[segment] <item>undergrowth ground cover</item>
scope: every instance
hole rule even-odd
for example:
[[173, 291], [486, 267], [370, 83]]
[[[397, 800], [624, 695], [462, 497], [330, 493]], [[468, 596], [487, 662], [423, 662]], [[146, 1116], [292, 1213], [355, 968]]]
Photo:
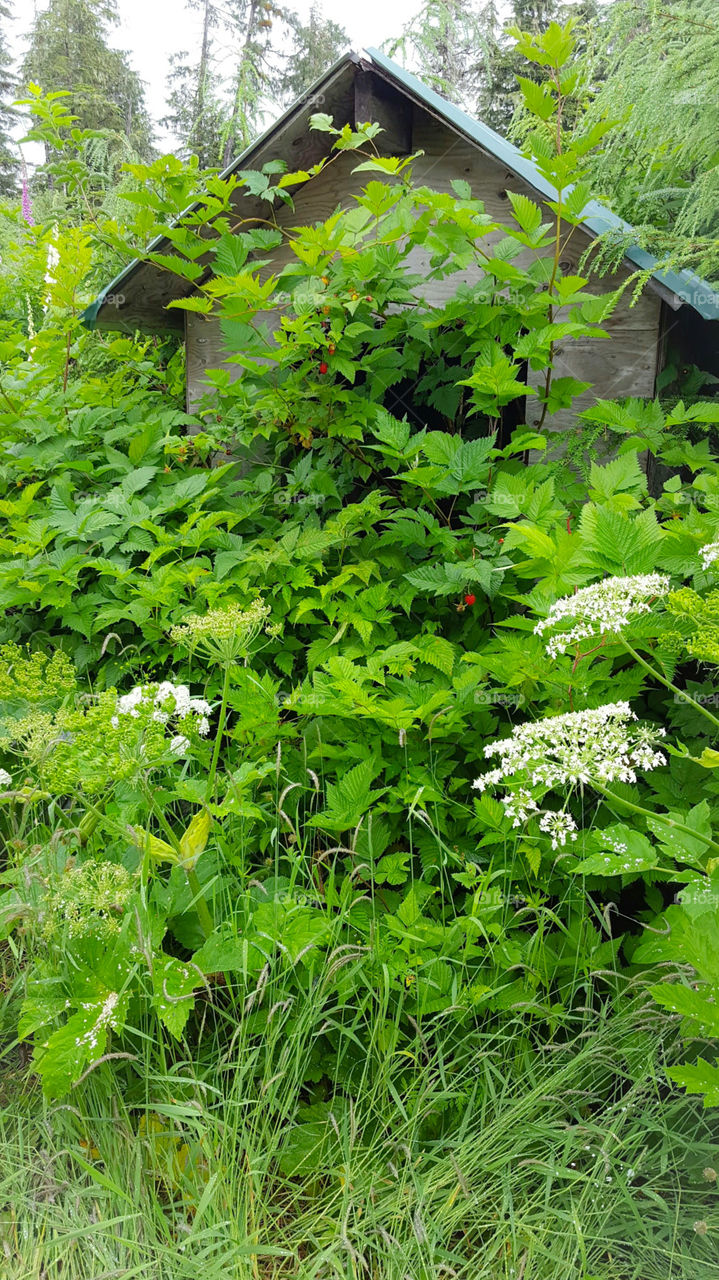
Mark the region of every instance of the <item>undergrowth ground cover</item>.
[[[547, 209], [514, 195], [507, 225], [497, 226], [464, 183], [450, 196], [413, 183], [410, 160], [379, 155], [376, 125], [337, 131], [328, 116], [314, 119], [339, 154], [356, 154], [359, 197], [318, 227], [286, 227], [275, 216], [315, 174], [287, 174], [279, 165], [221, 180], [168, 158], [128, 171], [125, 219], [97, 206], [62, 97], [32, 96], [33, 135], [49, 145], [54, 194], [35, 226], [6, 211], [0, 289], [0, 601], [0, 798], [3, 836], [0, 1253], [7, 1277], [256, 1277], [535, 1280], [705, 1280], [718, 1275], [718, 797], [719, 491], [715, 406], [603, 401], [578, 416], [569, 446], [543, 429], [586, 385], [553, 373], [557, 342], [599, 340], [618, 295], [561, 272], [562, 232], [582, 220], [585, 160], [610, 125], [563, 131], [572, 31], [554, 26], [542, 37], [517, 36], [519, 51], [549, 72], [546, 84], [521, 83], [535, 126], [527, 145], [559, 196]], [[219, 318], [230, 355], [194, 416], [183, 411], [183, 352], [172, 340], [88, 333], [80, 311], [113, 260], [164, 230], [170, 243], [148, 257], [195, 287], [183, 308]], [[481, 263], [479, 278], [440, 308], [426, 303], [411, 255], [421, 248], [432, 280]], [[266, 202], [266, 217], [240, 229], [230, 219], [245, 190]], [[285, 242], [289, 263], [272, 274], [272, 251]]]

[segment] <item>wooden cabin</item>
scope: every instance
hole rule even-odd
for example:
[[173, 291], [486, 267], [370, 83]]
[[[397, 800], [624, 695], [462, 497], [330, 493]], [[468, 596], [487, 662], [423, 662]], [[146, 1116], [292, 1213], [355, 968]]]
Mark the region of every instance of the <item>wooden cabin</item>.
[[[385, 155], [401, 155], [422, 151], [412, 167], [416, 181], [450, 193], [453, 180], [465, 180], [493, 218], [506, 221], [512, 216], [507, 191], [523, 193], [536, 200], [557, 195], [530, 160], [494, 130], [455, 107], [377, 50], [358, 53], [348, 52], [225, 171], [258, 167], [279, 157], [292, 171], [309, 168], [330, 152], [332, 136], [309, 128], [310, 116], [319, 111], [331, 115], [337, 127], [373, 120], [384, 128], [376, 141]], [[579, 410], [599, 398], [654, 397], [657, 374], [663, 366], [669, 343], [680, 352], [680, 359], [698, 363], [695, 352], [704, 352], [702, 368], [718, 373], [719, 293], [690, 271], [659, 271], [655, 259], [638, 247], [632, 247], [614, 276], [592, 278], [594, 292], [610, 290], [638, 269], [652, 272], [639, 300], [631, 306], [632, 288], [628, 289], [606, 325], [611, 340], [569, 340], [558, 347], [557, 371], [593, 384], [570, 410], [558, 412], [546, 426], [565, 431]], [[178, 332], [187, 344], [187, 407], [193, 409], [206, 393], [205, 372], [222, 364], [226, 357], [218, 319], [166, 307], [171, 300], [191, 292], [191, 285], [147, 262], [136, 261], [119, 274], [84, 313], [87, 325], [110, 331]], [[304, 187], [294, 188], [295, 209], [280, 211], [278, 221], [291, 225], [321, 222], [360, 190], [365, 175], [351, 173], [357, 158], [347, 153]], [[565, 274], [576, 270], [590, 239], [614, 228], [625, 233], [632, 230], [605, 207], [591, 201], [581, 227], [575, 229], [561, 267]], [[462, 271], [431, 285], [439, 302], [463, 281], [472, 283], [472, 271]], [[252, 198], [239, 192], [244, 218], [252, 214]], [[288, 259], [288, 248], [280, 246], [273, 256], [278, 268]], [[158, 239], [151, 248], [170, 252], [169, 244]], [[256, 213], [264, 213], [258, 199]]]

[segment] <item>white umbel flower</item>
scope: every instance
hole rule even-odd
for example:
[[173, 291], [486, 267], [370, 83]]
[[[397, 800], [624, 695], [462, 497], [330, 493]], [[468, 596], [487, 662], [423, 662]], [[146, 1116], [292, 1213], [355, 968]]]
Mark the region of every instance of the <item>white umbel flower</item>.
[[699, 549], [699, 554], [702, 560], [702, 568], [705, 570], [719, 558], [719, 540], [705, 545]]
[[[139, 718], [141, 707], [151, 708], [151, 720], [170, 727], [173, 722], [186, 725], [189, 721], [200, 736], [207, 736], [210, 729], [211, 706], [205, 699], [192, 696], [187, 685], [176, 685], [169, 681], [162, 681], [158, 685], [138, 686], [128, 693], [118, 697], [116, 709], [117, 713], [112, 719], [113, 726], [118, 728], [120, 716], [128, 715], [133, 718]], [[187, 748], [177, 749], [177, 744], [190, 744], [185, 735], [175, 735], [170, 744], [174, 754], [183, 754]]]
[[553, 851], [565, 845], [568, 839], [575, 841], [577, 837], [577, 826], [572, 816], [564, 811], [557, 811], [545, 810], [539, 820], [540, 830], [551, 836], [551, 843]]
[[619, 702], [592, 709], [568, 713], [517, 726], [510, 737], [489, 744], [484, 751], [486, 757], [500, 757], [498, 766], [477, 778], [473, 785], [480, 791], [504, 785], [507, 789], [501, 800], [509, 814], [526, 818], [530, 813], [533, 788], [544, 792], [557, 788], [573, 788], [620, 781], [630, 783], [636, 782], [637, 770], [650, 771], [666, 763], [665, 755], [655, 749], [657, 739], [664, 736], [664, 729], [640, 725], [627, 702]]
[[666, 595], [669, 589], [669, 577], [654, 573], [627, 577], [612, 577], [578, 590], [574, 595], [561, 598], [551, 606], [548, 616], [535, 626], [535, 634], [541, 635], [569, 621], [576, 621], [574, 626], [550, 637], [546, 645], [546, 651], [552, 658], [564, 653], [573, 644], [589, 637], [603, 634], [620, 632], [634, 616], [650, 612], [649, 600]]
[[4, 769], [0, 768], [0, 786], [9, 786], [12, 782], [12, 778], [10, 774]]

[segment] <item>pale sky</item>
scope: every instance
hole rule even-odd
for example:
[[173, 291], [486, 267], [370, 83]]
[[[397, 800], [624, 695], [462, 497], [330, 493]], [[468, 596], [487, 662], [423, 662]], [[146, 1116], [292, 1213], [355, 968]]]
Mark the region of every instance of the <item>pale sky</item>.
[[[183, 0], [117, 0], [122, 25], [112, 33], [111, 43], [129, 51], [131, 64], [145, 83], [148, 106], [155, 121], [165, 113], [166, 78], [171, 53], [196, 48], [199, 43], [200, 14], [188, 10]], [[422, 0], [366, 0], [358, 5], [336, 5], [325, 0], [325, 12], [347, 30], [353, 49], [382, 45], [385, 40], [398, 36], [406, 24], [422, 7]], [[36, 12], [46, 7], [47, 0], [9, 0], [14, 12], [13, 32], [15, 52], [21, 54], [24, 47], [23, 35], [30, 28]], [[305, 16], [310, 8], [309, 0], [295, 0], [287, 6]], [[158, 129], [158, 143], [170, 147], [172, 141]]]

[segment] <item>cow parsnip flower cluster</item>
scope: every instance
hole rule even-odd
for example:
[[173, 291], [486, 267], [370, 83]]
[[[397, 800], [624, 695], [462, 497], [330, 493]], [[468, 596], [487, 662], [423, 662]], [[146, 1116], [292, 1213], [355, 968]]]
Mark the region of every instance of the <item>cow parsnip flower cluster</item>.
[[535, 626], [535, 634], [541, 635], [572, 621], [574, 625], [551, 636], [546, 644], [546, 651], [552, 659], [565, 653], [570, 646], [590, 637], [621, 632], [634, 617], [650, 612], [649, 601], [667, 594], [670, 581], [666, 575], [653, 573], [626, 577], [612, 577], [578, 590], [574, 595], [561, 598], [552, 605], [547, 616]]
[[14, 703], [47, 703], [75, 692], [77, 684], [74, 668], [68, 656], [61, 650], [55, 650], [51, 655], [38, 651], [31, 653], [12, 643], [0, 646], [0, 701]]
[[685, 629], [690, 631], [690, 636], [681, 635], [682, 647], [694, 658], [701, 661], [719, 665], [719, 590], [710, 591], [703, 597], [689, 587], [683, 587], [671, 593], [667, 601], [667, 607], [670, 613], [681, 620]]
[[134, 877], [124, 866], [107, 862], [88, 862], [67, 869], [58, 879], [46, 895], [43, 906], [43, 931], [46, 937], [53, 937], [65, 931], [70, 938], [90, 935], [110, 938], [119, 932], [125, 910], [135, 891]]
[[[204, 737], [209, 733], [211, 706], [205, 699], [192, 696], [187, 685], [174, 685], [171, 681], [164, 681], [157, 685], [137, 686], [128, 693], [117, 697], [116, 715], [112, 719], [113, 726], [118, 728], [121, 716], [129, 716], [134, 719], [140, 718], [143, 712], [149, 713], [153, 722], [166, 726], [174, 722], [185, 729], [193, 728], [199, 736]], [[184, 755], [191, 745], [186, 733], [175, 733], [170, 743], [170, 750], [177, 756]]]
[[545, 810], [539, 818], [539, 826], [541, 831], [551, 837], [551, 846], [554, 851], [565, 845], [567, 840], [576, 841], [578, 834], [577, 825], [572, 815], [564, 811]]
[[698, 550], [702, 561], [702, 568], [706, 571], [710, 565], [719, 559], [719, 541], [715, 541], [704, 545]]
[[12, 777], [10, 773], [6, 770], [4, 768], [0, 768], [0, 787], [9, 787], [12, 783]]
[[279, 634], [278, 624], [267, 624], [271, 609], [259, 596], [247, 607], [232, 603], [201, 615], [194, 614], [187, 617], [183, 623], [170, 629], [170, 637], [174, 643], [181, 645], [191, 652], [199, 651], [211, 660], [225, 664], [248, 656], [253, 645], [262, 632], [273, 636]]
[[55, 715], [38, 710], [16, 723], [14, 732], [45, 788], [59, 795], [72, 793], [80, 789], [89, 794], [96, 794], [114, 783], [137, 778], [140, 774], [167, 764], [172, 756], [179, 757], [189, 750], [192, 739], [206, 735], [210, 728], [210, 705], [204, 699], [192, 696], [187, 686], [164, 682], [136, 687], [128, 693], [119, 695], [114, 689], [101, 693], [86, 707], [62, 707]]
[[636, 782], [638, 771], [648, 772], [666, 763], [665, 755], [655, 747], [664, 734], [664, 729], [640, 724], [627, 702], [619, 702], [592, 709], [567, 713], [516, 726], [510, 737], [488, 744], [484, 749], [485, 758], [498, 757], [498, 765], [477, 778], [473, 785], [481, 792], [502, 786], [505, 792], [500, 798], [515, 827], [534, 816], [539, 816], [540, 829], [551, 835], [554, 848], [576, 837], [576, 825], [570, 814], [541, 809], [536, 797], [554, 789], [572, 790], [594, 785], [603, 786], [614, 781]]
[[[552, 849], [556, 849], [566, 843], [567, 839], [577, 840], [577, 829], [575, 821], [568, 812], [542, 809], [527, 788], [521, 786], [516, 790], [508, 792], [500, 798], [507, 817], [511, 817], [513, 827], [519, 827], [532, 818], [538, 818], [540, 831], [551, 836]], [[478, 785], [482, 779], [477, 779], [473, 786], [483, 789]]]

